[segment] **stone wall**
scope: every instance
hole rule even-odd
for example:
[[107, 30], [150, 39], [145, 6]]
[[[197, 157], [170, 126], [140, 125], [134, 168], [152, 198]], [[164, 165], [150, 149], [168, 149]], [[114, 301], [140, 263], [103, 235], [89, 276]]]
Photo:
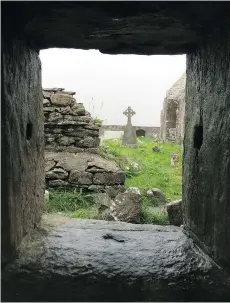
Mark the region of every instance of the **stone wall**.
[[44, 128], [45, 132], [45, 150], [58, 152], [62, 151], [69, 152], [81, 152], [86, 151], [96, 152], [99, 145], [99, 127], [94, 122], [89, 113], [85, 109], [82, 103], [78, 103], [74, 97], [75, 92], [68, 92], [61, 88], [53, 88], [51, 89], [43, 89], [43, 107], [45, 120], [45, 124]]
[[186, 76], [185, 72], [176, 83], [167, 91], [166, 96], [163, 103], [163, 108], [161, 112], [161, 126], [160, 135], [162, 140], [167, 141], [175, 142], [179, 144], [183, 143], [184, 131], [185, 107], [185, 94]]
[[45, 152], [46, 188], [79, 188], [91, 191], [102, 192], [106, 192], [113, 198], [118, 192], [124, 188], [125, 176], [124, 172], [113, 162], [102, 158], [99, 154], [99, 126], [95, 124], [89, 112], [86, 111], [82, 103], [77, 102], [74, 96], [76, 92], [68, 92], [61, 88], [54, 88], [50, 89], [43, 89], [43, 105], [45, 120]]
[[42, 102], [41, 73], [41, 65], [38, 53], [27, 46], [16, 38], [9, 43], [4, 36], [4, 41], [2, 45], [2, 105], [1, 103], [2, 113], [1, 127], [2, 136], [1, 140], [2, 144], [2, 179], [1, 216], [2, 236], [1, 240], [2, 250], [2, 263], [9, 262], [9, 260], [15, 256], [17, 249], [23, 237], [31, 231], [40, 219], [43, 210], [44, 188], [44, 124]]
[[[155, 137], [159, 136], [160, 132], [160, 127], [144, 126], [133, 126], [135, 130], [136, 131], [141, 130], [145, 132], [145, 136], [148, 137]], [[104, 132], [107, 131], [124, 131], [125, 125], [102, 125], [100, 128], [100, 136], [103, 136]]]
[[223, 31], [212, 38], [213, 41], [192, 54], [187, 56], [187, 78], [186, 101], [186, 118], [184, 148], [183, 173], [183, 195], [185, 222], [186, 227], [198, 242], [217, 262], [230, 270], [230, 159], [230, 42], [230, 36]]
[[59, 152], [55, 153], [51, 152], [46, 152], [45, 159], [46, 157], [46, 188], [58, 188], [62, 187], [71, 189], [72, 188], [82, 189], [94, 192], [107, 192], [109, 196], [114, 198], [118, 193], [120, 191], [124, 191], [125, 173], [113, 162], [103, 158], [99, 155], [87, 152], [81, 153], [71, 153]]

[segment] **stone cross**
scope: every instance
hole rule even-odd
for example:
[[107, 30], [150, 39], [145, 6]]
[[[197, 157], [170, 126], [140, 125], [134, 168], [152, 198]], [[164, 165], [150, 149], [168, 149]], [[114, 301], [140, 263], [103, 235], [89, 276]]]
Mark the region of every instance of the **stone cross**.
[[122, 113], [128, 117], [128, 123], [131, 123], [131, 117], [136, 114], [136, 112], [132, 110], [130, 106], [129, 106], [127, 110]]
[[126, 125], [124, 128], [124, 133], [122, 139], [122, 145], [126, 146], [135, 147], [136, 147], [136, 143], [137, 139], [136, 136], [136, 132], [134, 128], [131, 123], [131, 117], [136, 114], [135, 111], [132, 110], [130, 106], [129, 106], [126, 111], [123, 112], [123, 114], [127, 116], [128, 120]]

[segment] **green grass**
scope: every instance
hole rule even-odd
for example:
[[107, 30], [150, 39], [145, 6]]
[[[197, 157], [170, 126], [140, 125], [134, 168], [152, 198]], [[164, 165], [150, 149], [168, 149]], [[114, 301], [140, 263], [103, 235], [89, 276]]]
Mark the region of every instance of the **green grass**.
[[91, 197], [75, 190], [49, 190], [49, 201], [46, 205], [45, 211], [49, 213], [61, 212], [73, 218], [92, 219], [97, 218], [97, 208]]
[[[138, 187], [143, 193], [146, 189], [153, 188], [158, 188], [163, 191], [167, 198], [174, 200], [175, 199], [180, 199], [182, 195], [182, 167], [181, 163], [182, 157], [182, 148], [180, 145], [156, 142], [151, 138], [139, 138], [137, 148], [122, 147], [121, 140], [108, 140], [104, 141], [104, 145], [101, 152], [111, 159], [114, 159], [125, 171], [127, 175], [126, 183], [126, 187]], [[170, 163], [171, 153], [173, 152], [178, 152], [180, 157], [179, 168], [172, 168]], [[152, 151], [152, 149], [155, 145], [159, 146], [161, 151], [158, 153]], [[139, 168], [139, 171], [134, 169], [130, 164], [134, 162], [138, 164]]]
[[[182, 169], [181, 164], [182, 154], [182, 150], [181, 146], [173, 144], [156, 142], [150, 138], [139, 138], [137, 148], [133, 148], [123, 147], [120, 140], [105, 140], [101, 149], [101, 154], [106, 158], [115, 160], [125, 172], [127, 177], [125, 187], [138, 187], [141, 191], [141, 224], [153, 224], [168, 225], [168, 220], [167, 212], [159, 207], [157, 201], [150, 197], [146, 197], [146, 190], [153, 188], [158, 188], [162, 190], [166, 197], [172, 200], [181, 198], [182, 194]], [[72, 218], [91, 219], [98, 219], [98, 209], [91, 196], [75, 190], [50, 190], [50, 198], [46, 208], [46, 212], [60, 212]], [[179, 152], [180, 157], [179, 168], [172, 168], [170, 162], [171, 152]], [[161, 148], [159, 153], [153, 152], [152, 148], [157, 145]]]

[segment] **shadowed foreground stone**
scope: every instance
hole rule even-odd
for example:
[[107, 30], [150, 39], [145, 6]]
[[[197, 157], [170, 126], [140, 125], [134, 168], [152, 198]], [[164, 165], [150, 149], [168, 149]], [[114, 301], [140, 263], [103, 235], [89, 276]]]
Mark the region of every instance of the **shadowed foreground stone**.
[[43, 218], [42, 227], [34, 233], [30, 241], [24, 243], [21, 248], [21, 255], [14, 264], [5, 269], [3, 276], [2, 295], [2, 301], [152, 301], [226, 301], [230, 296], [229, 277], [226, 277], [222, 271], [211, 264], [210, 260], [196, 249], [180, 228], [171, 226], [135, 225], [126, 223], [89, 220], [79, 220], [49, 215]]

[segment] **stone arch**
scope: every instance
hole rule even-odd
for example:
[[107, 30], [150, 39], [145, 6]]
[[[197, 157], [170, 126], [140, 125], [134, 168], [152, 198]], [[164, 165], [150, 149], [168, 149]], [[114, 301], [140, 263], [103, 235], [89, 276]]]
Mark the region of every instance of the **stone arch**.
[[137, 129], [136, 132], [136, 136], [139, 137], [145, 137], [146, 133], [145, 130], [141, 129]]

